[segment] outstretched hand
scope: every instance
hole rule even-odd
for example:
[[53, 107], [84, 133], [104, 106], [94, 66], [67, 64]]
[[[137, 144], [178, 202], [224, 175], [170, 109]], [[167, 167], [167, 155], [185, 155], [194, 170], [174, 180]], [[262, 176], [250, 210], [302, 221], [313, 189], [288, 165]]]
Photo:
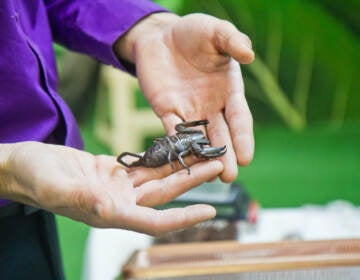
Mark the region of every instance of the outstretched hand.
[[123, 167], [118, 164], [115, 157], [102, 155], [96, 156], [89, 153], [66, 147], [35, 142], [22, 142], [14, 145], [5, 167], [5, 173], [8, 178], [6, 191], [0, 196], [45, 209], [86, 223], [96, 227], [110, 227], [128, 229], [155, 235], [188, 227], [205, 220], [212, 218], [215, 214], [215, 209], [208, 205], [195, 205], [183, 208], [175, 208], [163, 210], [157, 210], [152, 207], [168, 202], [184, 192], [198, 185], [215, 177], [222, 172], [223, 167], [220, 161], [214, 160], [195, 163], [196, 159], [191, 157], [186, 158], [187, 164], [191, 165], [191, 175], [177, 164], [177, 172], [173, 173], [169, 164], [159, 168], [138, 168], [131, 170]]
[[173, 134], [175, 125], [184, 121], [203, 119], [210, 120], [206, 132], [212, 146], [227, 146], [227, 153], [219, 159], [223, 162], [225, 168], [220, 178], [227, 183], [233, 181], [237, 175], [237, 164], [246, 165], [252, 160], [254, 148], [252, 117], [245, 98], [243, 82], [239, 63], [246, 64], [251, 62], [254, 58], [251, 42], [247, 36], [237, 30], [231, 23], [204, 14], [194, 14], [182, 17], [164, 13], [151, 15], [140, 22], [124, 38], [120, 39], [116, 47], [120, 57], [127, 59], [135, 63], [139, 82], [145, 96], [160, 119], [169, 134]]

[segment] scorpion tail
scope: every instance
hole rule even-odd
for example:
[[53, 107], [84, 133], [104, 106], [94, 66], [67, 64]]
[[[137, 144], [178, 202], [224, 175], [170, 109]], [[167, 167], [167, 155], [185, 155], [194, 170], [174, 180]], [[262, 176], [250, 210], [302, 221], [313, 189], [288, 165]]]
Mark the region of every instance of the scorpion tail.
[[181, 133], [185, 133], [188, 134], [201, 132], [200, 130], [196, 130], [189, 127], [201, 126], [199, 125], [205, 125], [205, 126], [210, 122], [207, 120], [196, 120], [198, 121], [193, 121], [180, 123], [175, 126], [176, 131]]
[[[142, 155], [141, 157], [140, 155], [133, 153], [127, 152], [123, 152], [117, 157], [117, 161], [121, 164], [125, 166], [130, 168], [131, 167], [140, 166], [141, 164]], [[139, 158], [139, 160], [131, 163], [129, 164], [122, 160], [123, 156], [124, 157], [126, 156], [130, 156], [134, 157]]]

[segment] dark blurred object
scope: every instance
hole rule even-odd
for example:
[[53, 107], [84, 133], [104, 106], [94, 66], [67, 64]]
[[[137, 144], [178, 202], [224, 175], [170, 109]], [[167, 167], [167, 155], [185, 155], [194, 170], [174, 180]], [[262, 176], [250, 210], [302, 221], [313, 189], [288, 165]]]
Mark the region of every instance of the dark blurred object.
[[180, 243], [190, 242], [205, 241], [235, 240], [236, 240], [238, 231], [238, 227], [237, 222], [233, 221], [223, 220], [218, 219], [204, 222], [197, 225], [193, 227], [178, 232], [174, 232], [168, 233], [163, 236], [155, 238], [154, 243], [155, 244]]
[[[201, 186], [200, 192], [190, 192], [185, 195], [179, 197], [171, 203], [171, 207], [184, 206], [195, 204], [209, 204], [213, 206], [217, 209], [217, 216], [212, 220], [201, 223], [193, 227], [181, 231], [169, 233], [154, 239], [154, 244], [175, 243], [205, 241], [237, 240], [241, 226], [241, 222], [256, 223], [257, 209], [257, 203], [251, 200], [249, 195], [240, 184], [234, 182], [227, 188], [226, 184], [217, 181], [214, 183], [207, 183]], [[206, 189], [212, 188], [218, 188], [218, 192], [206, 192]]]
[[223, 219], [231, 221], [247, 220], [248, 216], [248, 210], [252, 203], [250, 196], [240, 183], [234, 182], [231, 184], [225, 184], [219, 181], [217, 181], [210, 183], [206, 183], [194, 190], [188, 192], [180, 196], [170, 203], [173, 207], [180, 206], [186, 206], [194, 204], [210, 204], [218, 210], [215, 219]]
[[63, 51], [63, 52], [59, 61], [59, 78], [60, 78], [58, 91], [70, 107], [74, 115], [78, 122], [84, 122], [89, 114], [89, 112], [95, 105], [95, 99], [99, 75], [100, 65], [97, 61], [90, 57], [69, 51]]

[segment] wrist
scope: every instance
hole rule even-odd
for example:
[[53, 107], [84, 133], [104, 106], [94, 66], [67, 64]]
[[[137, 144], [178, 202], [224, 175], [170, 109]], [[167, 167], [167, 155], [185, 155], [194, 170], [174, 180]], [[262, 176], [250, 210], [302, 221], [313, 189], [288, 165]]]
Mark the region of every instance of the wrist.
[[136, 64], [136, 49], [147, 36], [161, 35], [166, 28], [175, 21], [177, 21], [180, 17], [176, 15], [171, 13], [160, 12], [162, 13], [154, 13], [144, 18], [138, 22], [126, 33], [117, 40], [114, 45], [114, 50], [119, 59], [127, 61]]
[[14, 177], [9, 166], [9, 163], [11, 156], [16, 144], [0, 144], [0, 197], [3, 198], [9, 198], [10, 194], [12, 191], [14, 183]]
[[[21, 150], [27, 142], [18, 142], [20, 143], [8, 144], [0, 144], [0, 197], [27, 204], [34, 204], [31, 193], [31, 190], [21, 183], [22, 174], [17, 174], [16, 170], [20, 168], [16, 168], [17, 157], [18, 150]], [[22, 169], [21, 172], [25, 172]]]

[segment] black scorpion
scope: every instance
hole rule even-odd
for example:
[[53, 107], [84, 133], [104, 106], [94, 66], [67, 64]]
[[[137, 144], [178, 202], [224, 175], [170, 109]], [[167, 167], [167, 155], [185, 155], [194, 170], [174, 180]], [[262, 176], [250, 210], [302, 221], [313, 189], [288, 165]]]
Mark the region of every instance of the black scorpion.
[[[195, 126], [206, 125], [210, 122], [206, 120], [195, 121], [180, 123], [175, 126], [177, 133], [171, 136], [166, 136], [162, 138], [156, 138], [151, 146], [147, 149], [143, 155], [129, 152], [124, 152], [119, 155], [117, 159], [118, 162], [127, 167], [134, 167], [138, 166], [151, 167], [159, 167], [169, 162], [174, 172], [174, 165], [172, 161], [177, 159], [183, 167], [187, 169], [190, 175], [190, 169], [184, 162], [182, 157], [192, 154], [200, 158], [205, 158], [207, 159], [221, 156], [226, 153], [226, 146], [218, 147], [210, 147], [210, 141], [205, 136], [201, 130], [197, 130], [190, 128]], [[130, 164], [128, 164], [121, 159], [126, 156], [132, 156], [140, 159]]]

